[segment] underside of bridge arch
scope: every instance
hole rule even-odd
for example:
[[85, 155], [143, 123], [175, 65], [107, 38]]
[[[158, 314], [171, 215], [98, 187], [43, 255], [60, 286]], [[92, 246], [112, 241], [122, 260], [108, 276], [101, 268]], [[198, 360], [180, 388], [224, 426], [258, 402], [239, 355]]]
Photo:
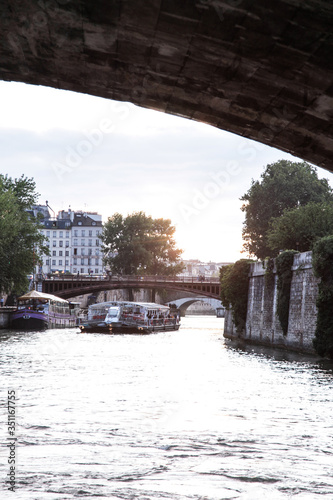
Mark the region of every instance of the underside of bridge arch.
[[199, 0], [35, 0], [4, 0], [1, 5], [0, 22], [1, 36], [0, 79], [54, 87], [123, 101], [205, 122], [220, 128], [276, 147], [332, 171], [333, 143], [333, 57], [333, 2], [328, 0]]
[[190, 305], [191, 305], [197, 301], [195, 300], [190, 300], [187, 302], [182, 304], [179, 308], [181, 316], [185, 316], [186, 311]]
[[201, 296], [201, 298], [194, 299], [190, 299], [185, 302], [179, 306], [179, 308], [181, 316], [185, 316], [186, 311], [190, 306], [196, 302], [204, 302], [204, 300]]

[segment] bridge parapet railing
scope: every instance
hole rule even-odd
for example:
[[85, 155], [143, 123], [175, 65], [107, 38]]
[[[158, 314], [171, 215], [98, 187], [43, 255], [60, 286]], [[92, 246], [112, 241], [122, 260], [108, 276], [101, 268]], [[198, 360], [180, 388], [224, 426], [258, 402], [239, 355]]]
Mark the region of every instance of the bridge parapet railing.
[[178, 276], [151, 275], [135, 276], [137, 275], [123, 275], [117, 276], [115, 275], [109, 278], [112, 281], [134, 281], [138, 282], [142, 281], [153, 282], [171, 282], [192, 283], [205, 282], [210, 283], [219, 284], [220, 282], [219, 278], [210, 278]]
[[58, 276], [53, 276], [45, 278], [44, 280], [59, 281], [71, 281], [69, 282], [76, 281], [107, 281], [109, 280], [109, 276], [103, 275], [72, 275], [68, 276], [64, 275], [60, 275]]
[[220, 282], [219, 278], [202, 277], [202, 276], [197, 277], [185, 276], [175, 276], [153, 275], [145, 275], [141, 276], [133, 275], [105, 275], [101, 276], [91, 275], [74, 275], [70, 276], [62, 275], [54, 276], [47, 278], [47, 280], [55, 281], [76, 282], [80, 281], [98, 282], [103, 281], [110, 282], [119, 282], [123, 281], [130, 282], [163, 282], [196, 283], [219, 284]]

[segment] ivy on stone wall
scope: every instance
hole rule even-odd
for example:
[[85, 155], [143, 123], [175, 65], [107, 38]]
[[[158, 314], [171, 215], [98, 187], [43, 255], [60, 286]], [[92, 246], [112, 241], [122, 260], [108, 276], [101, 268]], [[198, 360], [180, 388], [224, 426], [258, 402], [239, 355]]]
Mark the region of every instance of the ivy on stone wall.
[[333, 235], [322, 238], [317, 241], [313, 248], [312, 260], [314, 273], [320, 280], [318, 287], [317, 308], [318, 309], [316, 330], [313, 344], [316, 351], [320, 356], [325, 356], [333, 359]]
[[272, 289], [274, 286], [275, 279], [274, 272], [274, 268], [275, 262], [274, 258], [268, 258], [263, 262], [263, 266], [265, 269], [265, 283], [267, 287]]
[[278, 255], [276, 258], [277, 284], [277, 313], [284, 335], [287, 335], [288, 329], [289, 314], [290, 294], [292, 275], [292, 268], [294, 256], [298, 252], [294, 250], [286, 250]]
[[250, 265], [253, 260], [242, 259], [232, 264], [220, 268], [221, 298], [223, 306], [227, 309], [231, 309], [234, 323], [238, 331], [240, 331], [245, 327], [247, 310]]

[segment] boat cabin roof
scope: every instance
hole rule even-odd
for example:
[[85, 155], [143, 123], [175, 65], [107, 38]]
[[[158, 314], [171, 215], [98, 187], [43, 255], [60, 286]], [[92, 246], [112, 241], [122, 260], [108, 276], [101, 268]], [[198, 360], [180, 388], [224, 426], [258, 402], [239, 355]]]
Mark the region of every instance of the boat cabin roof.
[[154, 310], [166, 311], [170, 309], [169, 307], [161, 304], [145, 302], [139, 302], [119, 301], [111, 301], [107, 302], [103, 302], [95, 304], [89, 306], [89, 309], [99, 309], [113, 307], [121, 307], [119, 306], [128, 307], [141, 307], [145, 309]]
[[48, 301], [51, 300], [56, 302], [67, 303], [68, 303], [68, 301], [57, 296], [45, 293], [39, 292], [35, 290], [33, 290], [17, 298], [18, 301], [35, 300], [44, 300]]

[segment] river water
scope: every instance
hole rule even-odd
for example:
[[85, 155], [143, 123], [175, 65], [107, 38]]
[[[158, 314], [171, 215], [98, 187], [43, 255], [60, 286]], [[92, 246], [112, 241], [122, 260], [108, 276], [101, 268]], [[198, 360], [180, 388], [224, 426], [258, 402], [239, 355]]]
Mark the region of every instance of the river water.
[[[180, 331], [145, 335], [122, 335], [82, 334], [76, 329], [21, 332], [0, 331], [0, 365], [1, 397], [6, 403], [8, 389], [16, 392], [15, 494], [7, 489], [9, 447], [1, 447], [1, 498], [40, 500], [99, 499], [133, 499], [209, 500], [240, 499], [244, 500], [333, 499], [333, 376], [332, 365], [319, 360], [265, 349], [237, 347], [222, 337], [223, 319], [193, 316], [183, 319]], [[6, 407], [1, 414], [0, 428], [3, 443], [8, 439]]]

